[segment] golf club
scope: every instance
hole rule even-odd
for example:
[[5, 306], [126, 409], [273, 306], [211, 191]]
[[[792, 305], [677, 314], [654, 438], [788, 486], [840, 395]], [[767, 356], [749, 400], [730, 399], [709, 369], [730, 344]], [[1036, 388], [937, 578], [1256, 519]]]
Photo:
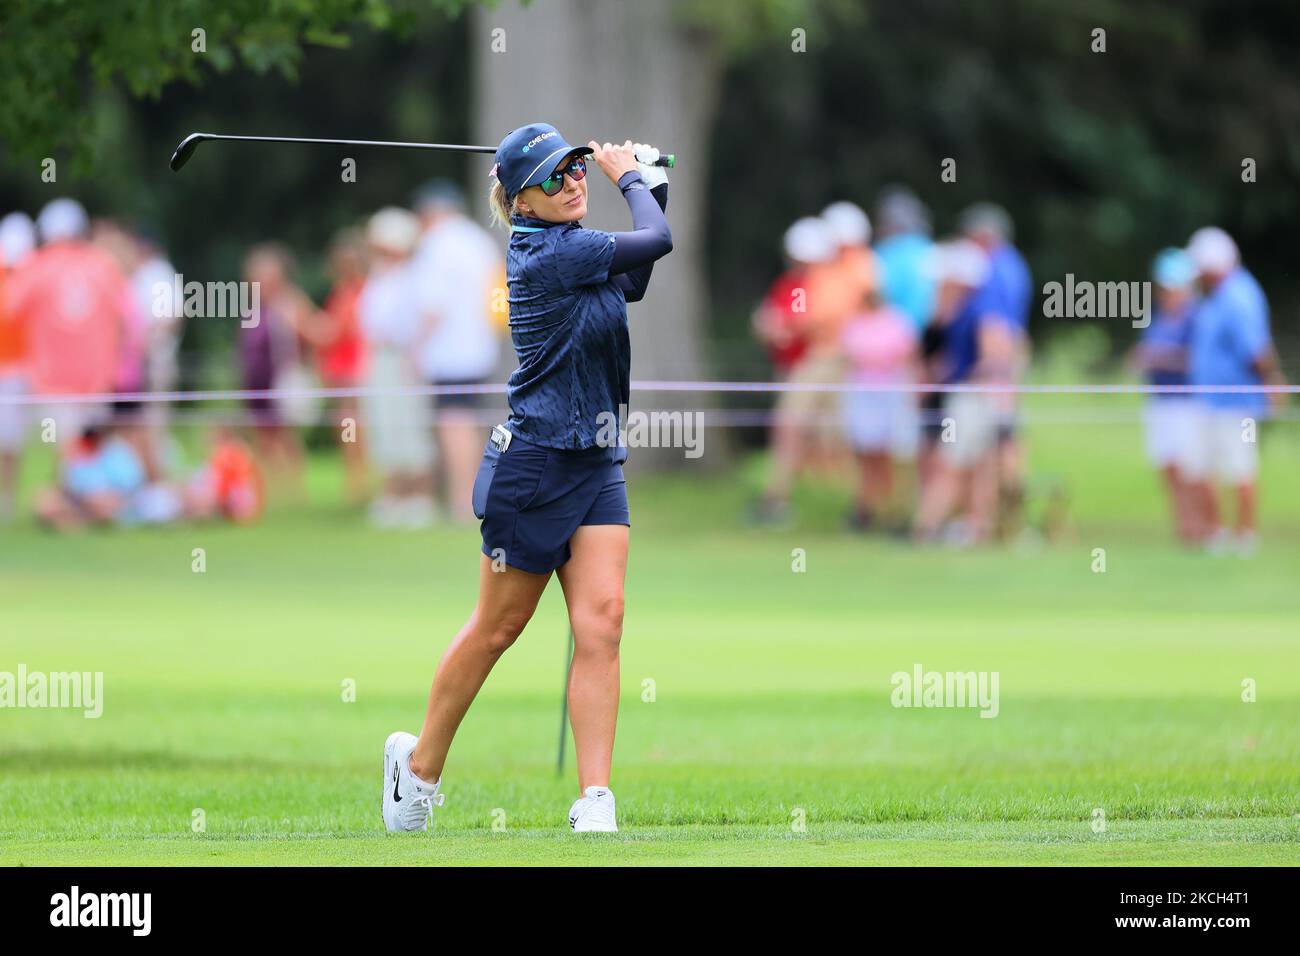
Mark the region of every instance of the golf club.
[[[385, 141], [237, 135], [195, 132], [186, 136], [178, 145], [172, 155], [169, 164], [172, 171], [177, 172], [190, 160], [200, 143], [207, 141], [242, 141], [291, 143], [325, 145], [425, 149], [492, 154], [496, 151], [496, 146], [486, 146]], [[675, 154], [665, 153], [653, 165], [671, 168], [675, 166]]]
[[568, 685], [572, 666], [574, 650], [574, 635], [571, 626], [567, 634], [566, 664], [561, 699], [561, 708], [559, 738], [556, 769], [557, 776], [562, 777], [564, 772], [567, 736], [569, 732], [568, 723]]

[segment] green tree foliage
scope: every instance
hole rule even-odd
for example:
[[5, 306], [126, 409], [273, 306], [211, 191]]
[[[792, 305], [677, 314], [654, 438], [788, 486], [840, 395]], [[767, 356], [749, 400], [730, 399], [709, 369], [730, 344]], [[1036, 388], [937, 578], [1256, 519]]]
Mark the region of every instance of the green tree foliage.
[[[275, 71], [291, 79], [299, 73], [306, 45], [346, 46], [349, 32], [361, 28], [408, 32], [417, 19], [416, 9], [457, 12], [469, 0], [427, 0], [419, 5], [401, 0], [5, 0], [0, 36], [0, 138], [10, 153], [25, 158], [50, 156], [69, 150], [84, 169], [92, 124], [91, 104], [96, 91], [118, 84], [135, 97], [157, 97], [166, 85], [178, 80], [198, 84], [212, 73], [228, 73], [239, 65], [259, 75]], [[196, 52], [196, 30], [202, 30], [203, 52]]]
[[[418, 185], [437, 175], [486, 186], [484, 157], [409, 151], [227, 144], [205, 146], [179, 175], [169, 171], [166, 160], [181, 137], [192, 130], [427, 141], [464, 141], [470, 108], [465, 17], [436, 11], [422, 11], [407, 32], [351, 26], [347, 46], [305, 44], [293, 59], [293, 76], [277, 68], [263, 74], [243, 67], [204, 77], [202, 83], [171, 82], [154, 96], [134, 97], [119, 83], [90, 84], [75, 110], [63, 112], [64, 119], [84, 124], [85, 136], [74, 143], [82, 162], [66, 164], [60, 155], [57, 183], [42, 182], [39, 158], [48, 154], [43, 146], [27, 155], [0, 155], [0, 214], [18, 208], [33, 215], [51, 198], [69, 194], [83, 201], [92, 215], [113, 217], [159, 236], [178, 270], [189, 279], [223, 281], [239, 277], [243, 256], [252, 244], [272, 239], [286, 243], [297, 256], [300, 279], [320, 302], [328, 287], [323, 255], [335, 231], [357, 225], [382, 205], [405, 205]], [[230, 322], [188, 322], [184, 346], [187, 384], [220, 384], [207, 378], [228, 366], [221, 358], [235, 340]], [[358, 163], [356, 182], [343, 182], [340, 163], [348, 156]]]

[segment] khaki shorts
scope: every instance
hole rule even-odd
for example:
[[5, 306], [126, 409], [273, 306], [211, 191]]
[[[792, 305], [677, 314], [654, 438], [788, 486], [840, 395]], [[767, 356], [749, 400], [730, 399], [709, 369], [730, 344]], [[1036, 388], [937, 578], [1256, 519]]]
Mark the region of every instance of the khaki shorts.
[[1000, 419], [997, 398], [994, 394], [969, 392], [949, 393], [942, 415], [939, 446], [943, 455], [955, 468], [964, 469], [973, 467], [996, 446]]
[[[829, 441], [839, 439], [842, 398], [841, 392], [828, 390], [792, 390], [782, 392], [776, 406], [778, 414], [795, 418], [799, 423], [815, 429]], [[787, 383], [797, 385], [841, 385], [844, 381], [847, 366], [841, 354], [809, 354], [792, 369]]]

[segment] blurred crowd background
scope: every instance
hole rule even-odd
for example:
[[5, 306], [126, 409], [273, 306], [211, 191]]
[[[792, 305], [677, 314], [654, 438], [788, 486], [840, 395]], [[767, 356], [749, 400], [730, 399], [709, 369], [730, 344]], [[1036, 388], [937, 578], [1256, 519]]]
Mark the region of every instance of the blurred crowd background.
[[[508, 327], [507, 280], [497, 242], [466, 214], [464, 198], [454, 183], [435, 180], [416, 192], [411, 208], [385, 207], [329, 245], [330, 291], [319, 305], [296, 283], [293, 251], [275, 242], [249, 249], [241, 273], [247, 291], [224, 300], [240, 327], [235, 354], [244, 414], [221, 420], [203, 466], [187, 475], [169, 432], [169, 404], [180, 400], [177, 357], [187, 314], [184, 281], [149, 230], [90, 217], [75, 199], [55, 199], [33, 221], [20, 211], [0, 218], [0, 390], [11, 400], [0, 408], [0, 487], [5, 515], [15, 512], [20, 458], [38, 417], [60, 450], [56, 479], [33, 499], [36, 518], [54, 529], [216, 517], [245, 522], [260, 515], [268, 487], [301, 496], [303, 451], [299, 432], [323, 419], [315, 401], [321, 388], [337, 390], [331, 414], [351, 502], [367, 502], [376, 526], [412, 528], [472, 520], [469, 501], [488, 400]], [[1014, 538], [1021, 526], [1026, 464], [1015, 389], [1031, 364], [1029, 321], [1036, 286], [1006, 209], [985, 201], [963, 211], [950, 238], [933, 241], [930, 212], [909, 188], [891, 185], [879, 196], [875, 232], [867, 211], [845, 199], [792, 223], [782, 237], [787, 263], [753, 313], [753, 334], [769, 351], [773, 375], [784, 384], [772, 416], [770, 477], [749, 518], [762, 525], [789, 525], [791, 491], [801, 473], [852, 468], [856, 490], [847, 528], [964, 546]], [[1164, 482], [1177, 535], [1186, 544], [1250, 554], [1256, 543], [1257, 426], [1286, 396], [1213, 388], [1286, 384], [1271, 336], [1267, 298], [1226, 231], [1205, 226], [1186, 245], [1161, 251], [1152, 266], [1153, 309], [1144, 317], [1134, 299], [1128, 318], [1149, 321], [1128, 362], [1152, 387], [1145, 415], [1146, 452]], [[1220, 515], [1216, 480], [1232, 488], [1236, 510], [1230, 525]]]
[[[950, 237], [933, 241], [930, 212], [909, 188], [891, 185], [878, 198], [874, 247], [872, 221], [863, 209], [842, 199], [788, 227], [783, 239], [789, 269], [776, 280], [754, 316], [754, 330], [769, 349], [776, 376], [792, 385], [822, 387], [786, 390], [778, 401], [771, 441], [773, 468], [754, 516], [760, 523], [789, 523], [789, 498], [797, 475], [846, 446], [855, 459], [856, 494], [847, 527], [963, 546], [1016, 538], [1022, 529], [1027, 464], [1017, 394], [1032, 361], [1029, 317], [1036, 300], [1035, 277], [1014, 242], [1014, 224], [1003, 207], [979, 202], [960, 213]], [[1126, 317], [1146, 325], [1126, 364], [1151, 387], [1144, 415], [1147, 457], [1162, 478], [1177, 536], [1185, 544], [1250, 555], [1256, 546], [1257, 427], [1272, 409], [1285, 405], [1281, 364], [1271, 337], [1267, 297], [1241, 261], [1236, 243], [1224, 230], [1210, 225], [1194, 232], [1185, 248], [1165, 248], [1152, 263], [1150, 313], [1142, 317], [1134, 300]], [[1220, 512], [1219, 482], [1232, 490], [1235, 512], [1228, 522]], [[1224, 387], [1271, 386], [1278, 392], [1217, 391]]]
[[[814, 387], [768, 395], [634, 393], [633, 407], [706, 408], [705, 424], [735, 424], [710, 460], [767, 449], [765, 486], [744, 518], [768, 526], [795, 522], [790, 493], [801, 476], [832, 476], [855, 487], [846, 529], [963, 546], [1019, 536], [1032, 454], [1013, 393], [927, 392], [916, 386], [1013, 385], [1040, 379], [1045, 354], [1079, 381], [1131, 381], [1163, 386], [1281, 384], [1296, 354], [1300, 280], [1290, 262], [1300, 171], [1291, 139], [1300, 114], [1294, 64], [1297, 11], [1263, 3], [1053, 5], [1021, 0], [986, 7], [805, 2], [611, 4], [592, 9], [577, 0], [411, 9], [390, 4], [240, 8], [235, 26], [187, 0], [150, 19], [124, 21], [93, 5], [16, 8], [6, 37], [0, 85], [15, 105], [0, 122], [0, 212], [5, 218], [0, 370], [1, 401], [0, 508], [65, 530], [98, 523], [257, 518], [268, 503], [301, 497], [304, 446], [339, 463], [345, 496], [384, 528], [463, 522], [483, 427], [505, 412], [498, 386], [513, 366], [500, 290], [504, 234], [486, 232], [484, 157], [211, 144], [177, 176], [165, 168], [172, 147], [190, 130], [493, 143], [513, 124], [545, 118], [575, 140], [641, 138], [678, 153], [669, 209], [677, 249], [631, 317], [635, 379], [779, 381]], [[1161, 395], [1145, 399], [1146, 454], [1167, 492], [1171, 532], [1190, 546], [1248, 554], [1254, 549], [1258, 443], [1243, 438], [1243, 420], [1294, 426], [1282, 395]], [[1145, 331], [1124, 319], [1056, 318], [1043, 314], [1043, 285], [1072, 275], [1091, 282], [1153, 281], [1156, 313]], [[153, 291], [177, 281], [257, 283], [258, 321], [176, 314]], [[137, 394], [96, 406], [59, 400], [58, 461], [36, 473], [17, 462], [42, 440], [43, 394]], [[171, 392], [234, 388], [297, 393], [317, 386], [370, 393], [308, 402], [281, 395], [201, 403], [166, 399]], [[595, 193], [592, 226], [620, 228], [626, 218], [615, 197]], [[39, 78], [58, 105], [42, 109], [17, 94]], [[531, 74], [539, 47], [557, 64], [544, 85]], [[944, 420], [965, 422], [960, 442], [945, 441]], [[193, 27], [207, 26], [205, 52], [193, 52]], [[1048, 502], [1047, 533], [1068, 523]]]
[[[222, 298], [177, 272], [149, 228], [90, 216], [73, 198], [53, 199], [33, 220], [20, 211], [0, 218], [0, 388], [9, 401], [0, 406], [0, 487], [5, 515], [15, 514], [22, 450], [37, 437], [58, 449], [56, 478], [31, 499], [37, 519], [58, 530], [75, 530], [88, 524], [151, 523], [218, 517], [247, 522], [260, 516], [268, 496], [303, 498], [303, 431], [323, 423], [337, 441], [349, 503], [369, 505], [371, 520], [381, 527], [427, 528], [441, 516], [456, 522], [470, 521], [469, 494], [483, 443], [480, 408], [492, 399], [507, 317], [503, 256], [491, 235], [466, 215], [464, 198], [455, 184], [438, 179], [417, 190], [410, 209], [390, 205], [334, 236], [328, 248], [330, 288], [319, 304], [298, 285], [295, 253], [281, 242], [258, 242], [243, 257], [239, 283], [221, 283]], [[189, 393], [179, 390], [179, 354], [186, 323], [206, 318], [234, 322], [239, 330], [230, 359], [242, 399], [192, 421], [210, 433], [202, 463], [194, 468], [171, 432]]]

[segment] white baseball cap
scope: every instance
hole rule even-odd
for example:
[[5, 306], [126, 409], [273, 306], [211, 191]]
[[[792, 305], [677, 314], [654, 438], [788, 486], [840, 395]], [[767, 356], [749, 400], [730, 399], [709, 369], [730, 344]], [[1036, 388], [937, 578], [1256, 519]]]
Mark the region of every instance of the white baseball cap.
[[36, 221], [37, 229], [42, 243], [49, 243], [82, 237], [86, 234], [89, 224], [87, 213], [81, 203], [69, 198], [59, 198], [48, 203], [41, 209]]
[[792, 224], [784, 234], [783, 245], [786, 256], [797, 263], [806, 264], [823, 263], [833, 258], [836, 252], [836, 241], [830, 228], [823, 219], [816, 217], [803, 217]]
[[1199, 272], [1217, 274], [1230, 272], [1239, 263], [1239, 252], [1235, 242], [1225, 231], [1217, 227], [1210, 226], [1199, 229], [1191, 235], [1186, 252]]
[[368, 241], [377, 248], [400, 255], [409, 254], [418, 242], [421, 234], [420, 222], [413, 212], [397, 207], [385, 207], [371, 216], [367, 224], [366, 235]]
[[7, 266], [14, 266], [36, 247], [36, 231], [35, 226], [28, 214], [21, 212], [13, 212], [0, 219], [0, 262]]
[[988, 256], [979, 245], [968, 239], [959, 239], [934, 245], [931, 253], [929, 271], [936, 280], [952, 282], [970, 288], [977, 288], [985, 282], [989, 273]]
[[860, 207], [850, 201], [837, 201], [828, 206], [820, 216], [830, 228], [836, 242], [839, 246], [864, 245], [870, 241], [872, 232], [868, 216]]

